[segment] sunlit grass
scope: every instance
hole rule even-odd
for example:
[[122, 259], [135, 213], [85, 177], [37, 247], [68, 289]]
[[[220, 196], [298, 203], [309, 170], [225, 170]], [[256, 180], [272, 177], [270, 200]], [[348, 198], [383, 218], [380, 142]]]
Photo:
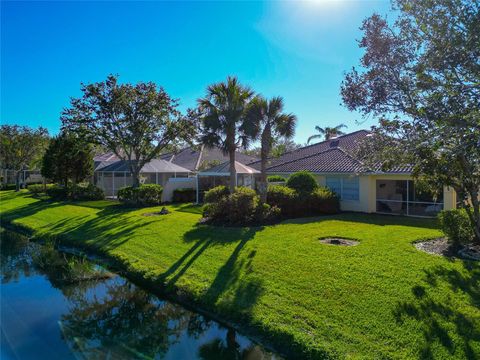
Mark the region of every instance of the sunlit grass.
[[[188, 205], [168, 206], [171, 214], [160, 216], [142, 216], [147, 212], [159, 211], [160, 207], [145, 209], [127, 209], [112, 202], [52, 203], [37, 201], [25, 193], [1, 192], [1, 221], [18, 223], [42, 235], [58, 235], [77, 245], [96, 249], [118, 259], [130, 273], [140, 276], [152, 286], [178, 290], [191, 301], [227, 319], [248, 327], [255, 334], [265, 336], [281, 350], [298, 357], [405, 358], [474, 358], [480, 356], [480, 267], [478, 263], [447, 259], [419, 252], [410, 244], [415, 240], [440, 236], [435, 221], [396, 217], [352, 214], [292, 220], [273, 226], [250, 228], [221, 228], [197, 225], [202, 209]], [[357, 239], [361, 243], [351, 248], [322, 244], [317, 240], [327, 236]]]

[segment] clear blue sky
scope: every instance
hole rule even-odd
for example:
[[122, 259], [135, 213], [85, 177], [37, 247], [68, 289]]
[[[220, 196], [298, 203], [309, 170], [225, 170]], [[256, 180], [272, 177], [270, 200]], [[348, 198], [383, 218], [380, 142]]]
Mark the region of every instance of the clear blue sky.
[[59, 115], [63, 107], [67, 106], [70, 97], [80, 96], [79, 83], [101, 81], [110, 73], [119, 74], [122, 82], [153, 81], [162, 86], [173, 96], [181, 100], [181, 110], [195, 105], [195, 100], [203, 95], [208, 84], [225, 79], [227, 75], [237, 75], [241, 81], [266, 96], [280, 95], [284, 97], [287, 111], [295, 113], [299, 119], [295, 140], [303, 143], [312, 132], [315, 125], [328, 126], [346, 123], [350, 132], [374, 124], [372, 118], [361, 124], [355, 123], [362, 118], [340, 106], [339, 89], [343, 73], [358, 63], [361, 53], [356, 41], [362, 35], [358, 29], [363, 19], [373, 13], [387, 14], [391, 10], [389, 1], [367, 1], [317, 0], [312, 2], [286, 1], [254, 2], [186, 2], [1, 2], [1, 122], [47, 127], [51, 133], [57, 133], [60, 125]]

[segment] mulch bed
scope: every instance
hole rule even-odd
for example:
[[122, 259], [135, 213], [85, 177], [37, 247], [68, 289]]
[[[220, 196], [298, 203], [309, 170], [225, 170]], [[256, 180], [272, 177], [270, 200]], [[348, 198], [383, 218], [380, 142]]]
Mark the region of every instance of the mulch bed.
[[320, 239], [320, 242], [324, 244], [334, 245], [343, 246], [354, 246], [359, 244], [359, 241], [351, 240], [352, 239], [336, 238], [322, 238], [324, 239]]
[[418, 250], [423, 251], [430, 254], [438, 255], [448, 257], [457, 257], [465, 259], [474, 260], [480, 260], [480, 246], [476, 245], [471, 245], [463, 247], [459, 250], [454, 248], [448, 241], [445, 237], [439, 238], [417, 242], [413, 244]]

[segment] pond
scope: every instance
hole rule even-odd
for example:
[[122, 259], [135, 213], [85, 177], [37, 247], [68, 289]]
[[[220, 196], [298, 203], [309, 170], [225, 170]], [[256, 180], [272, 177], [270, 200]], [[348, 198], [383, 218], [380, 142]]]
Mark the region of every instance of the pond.
[[64, 254], [58, 251], [51, 244], [39, 245], [28, 240], [25, 236], [1, 229], [1, 359], [186, 359], [276, 359], [280, 358], [234, 330], [174, 303], [161, 299], [137, 286], [120, 276], [110, 273], [84, 257]]

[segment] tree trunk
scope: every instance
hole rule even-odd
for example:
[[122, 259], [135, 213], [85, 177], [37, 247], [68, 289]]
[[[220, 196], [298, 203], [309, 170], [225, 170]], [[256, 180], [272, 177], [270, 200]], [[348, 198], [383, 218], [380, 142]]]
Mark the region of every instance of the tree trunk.
[[469, 193], [473, 211], [473, 213], [467, 212], [469, 213], [470, 221], [471, 221], [474, 232], [475, 238], [474, 242], [478, 244], [480, 244], [480, 202], [478, 197], [479, 195], [478, 191], [472, 191]]
[[138, 169], [133, 169], [132, 172], [132, 182], [133, 180], [132, 187], [134, 188], [138, 188], [140, 185], [140, 170]]
[[16, 187], [15, 191], [17, 192], [20, 191], [20, 182], [21, 170], [20, 170], [16, 172]]
[[268, 186], [266, 170], [268, 156], [270, 152], [271, 133], [269, 124], [267, 125], [264, 130], [262, 134], [261, 147], [261, 174], [259, 186], [260, 200], [263, 204], [267, 202], [267, 194]]
[[230, 188], [230, 193], [234, 193], [237, 182], [236, 179], [237, 175], [235, 165], [235, 149], [230, 149], [229, 153], [230, 161], [229, 171], [230, 173], [230, 183], [229, 190]]

